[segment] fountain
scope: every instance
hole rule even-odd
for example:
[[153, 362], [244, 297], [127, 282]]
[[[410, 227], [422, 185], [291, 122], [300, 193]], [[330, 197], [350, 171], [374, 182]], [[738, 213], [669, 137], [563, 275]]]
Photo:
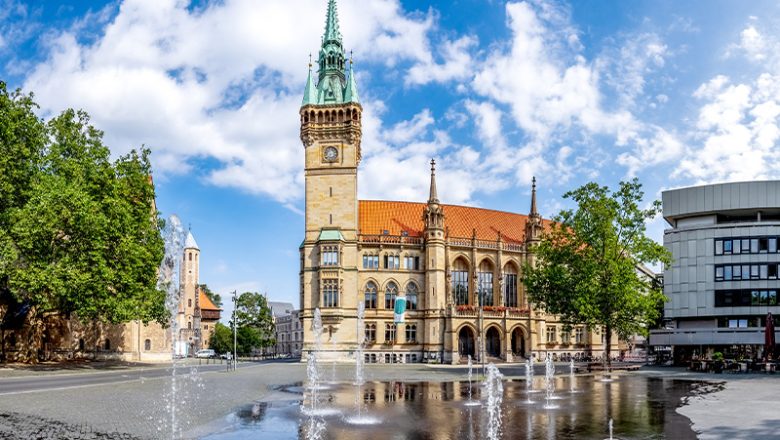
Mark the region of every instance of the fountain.
[[497, 440], [501, 432], [501, 406], [503, 399], [503, 376], [495, 365], [492, 363], [487, 366], [487, 373], [484, 384], [486, 389], [487, 399], [486, 405], [487, 409], [487, 438], [491, 440]]
[[184, 229], [178, 216], [172, 215], [168, 220], [163, 231], [165, 252], [164, 257], [159, 267], [157, 288], [166, 292], [165, 306], [170, 316], [170, 328], [172, 356], [171, 377], [171, 385], [166, 398], [166, 404], [168, 412], [168, 421], [170, 432], [170, 439], [181, 437], [181, 430], [179, 413], [181, 409], [178, 403], [180, 390], [177, 375], [177, 368], [180, 361], [177, 352], [177, 336], [180, 329], [176, 318], [179, 310], [181, 292], [180, 287], [180, 264], [182, 259], [184, 243]]
[[554, 399], [555, 399], [554, 395], [555, 385], [555, 380], [554, 376], [555, 372], [555, 369], [551, 355], [548, 352], [545, 362], [545, 380], [546, 402], [544, 406], [545, 409], [556, 409], [560, 407], [549, 402]]
[[482, 404], [478, 401], [472, 401], [472, 392], [473, 370], [473, 364], [472, 359], [470, 355], [468, 355], [468, 400], [465, 405], [468, 406], [478, 406]]
[[357, 345], [355, 353], [355, 402], [356, 414], [345, 419], [348, 423], [356, 425], [370, 425], [379, 423], [379, 419], [365, 415], [363, 412], [363, 386], [365, 382], [364, 371], [364, 366], [365, 360], [364, 356], [365, 334], [364, 315], [365, 317], [365, 303], [359, 302], [358, 306], [356, 327]]
[[611, 417], [609, 420], [608, 426], [609, 432], [609, 436], [607, 440], [614, 440], [613, 437], [613, 420]]
[[575, 385], [575, 366], [574, 359], [572, 358], [570, 359], [569, 370], [569, 376], [570, 392], [573, 393], [577, 392]]

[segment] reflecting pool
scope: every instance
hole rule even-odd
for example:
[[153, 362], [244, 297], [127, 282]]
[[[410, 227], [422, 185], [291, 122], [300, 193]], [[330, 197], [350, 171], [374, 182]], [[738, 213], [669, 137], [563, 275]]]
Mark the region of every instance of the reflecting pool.
[[[475, 440], [488, 438], [487, 390], [477, 381], [470, 386], [465, 382], [366, 382], [358, 395], [353, 383], [329, 384], [327, 389], [318, 390], [320, 406], [329, 410], [312, 415], [306, 411], [309, 390], [299, 384], [281, 388], [290, 399], [249, 403], [230, 416], [220, 431], [202, 438], [210, 440], [277, 439], [361, 439], [462, 439]], [[686, 396], [704, 389], [703, 383], [630, 375], [616, 375], [607, 383], [600, 376], [554, 376], [555, 406], [547, 405], [545, 393], [529, 392], [523, 379], [503, 381], [503, 397], [500, 401], [501, 428], [498, 439], [609, 439], [609, 420], [613, 420], [613, 439], [667, 439], [684, 440], [697, 438], [688, 419], [674, 411]], [[469, 391], [473, 400], [482, 400], [482, 405], [469, 405]], [[360, 417], [356, 417], [356, 407], [361, 407]], [[534, 388], [543, 388], [540, 381]]]

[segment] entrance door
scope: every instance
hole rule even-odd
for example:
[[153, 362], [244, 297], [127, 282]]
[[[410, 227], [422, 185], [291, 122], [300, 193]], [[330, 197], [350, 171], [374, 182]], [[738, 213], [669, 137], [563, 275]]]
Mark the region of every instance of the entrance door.
[[525, 357], [524, 336], [521, 328], [517, 327], [512, 333], [511, 338], [511, 347], [512, 351], [515, 356], [520, 356]]
[[459, 354], [462, 358], [466, 358], [468, 356], [475, 357], [475, 340], [474, 335], [472, 331], [469, 327], [465, 327], [460, 330], [459, 335]]
[[490, 327], [486, 333], [486, 337], [485, 342], [486, 344], [485, 349], [488, 356], [495, 357], [501, 357], [501, 341], [499, 333], [496, 327]]

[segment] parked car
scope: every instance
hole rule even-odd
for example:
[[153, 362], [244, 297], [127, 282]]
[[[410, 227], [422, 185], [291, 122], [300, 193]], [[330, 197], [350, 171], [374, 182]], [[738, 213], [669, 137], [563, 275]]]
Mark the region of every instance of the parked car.
[[212, 349], [201, 349], [196, 353], [195, 357], [198, 358], [212, 358], [216, 357], [216, 352]]
[[220, 356], [221, 359], [224, 359], [231, 360], [233, 356], [234, 355], [230, 352], [225, 352], [227, 353], [222, 353]]

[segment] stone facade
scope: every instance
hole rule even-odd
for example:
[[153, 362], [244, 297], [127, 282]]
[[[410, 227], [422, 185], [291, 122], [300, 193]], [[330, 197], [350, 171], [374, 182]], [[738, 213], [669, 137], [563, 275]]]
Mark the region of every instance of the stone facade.
[[275, 322], [276, 354], [281, 356], [296, 357], [301, 357], [301, 352], [303, 344], [303, 331], [300, 318], [300, 314], [298, 310], [294, 310], [289, 313], [278, 317]]
[[[358, 172], [361, 155], [362, 111], [350, 65], [349, 77], [339, 62], [344, 57], [333, 0], [330, 4], [319, 64], [319, 82], [315, 88], [311, 70], [300, 114], [301, 138], [305, 151], [306, 204], [304, 240], [300, 247], [300, 311], [303, 328], [303, 358], [314, 345], [312, 326], [315, 309], [321, 310], [323, 359], [352, 360], [357, 342], [357, 304], [365, 305], [366, 357], [367, 362], [434, 362], [457, 363], [468, 357], [513, 361], [549, 352], [560, 355], [601, 354], [603, 336], [579, 327], [564, 335], [557, 319], [532, 309], [525, 298], [520, 277], [523, 265], [533, 263], [533, 245], [538, 241], [544, 224], [536, 209], [536, 189], [534, 183], [530, 213], [523, 215], [440, 203], [437, 196], [434, 162], [431, 169], [431, 185], [428, 203], [365, 201], [357, 199]], [[396, 297], [416, 298], [414, 309], [405, 312], [405, 322], [394, 325], [393, 306]], [[328, 94], [341, 86], [345, 91], [340, 97]], [[615, 336], [613, 350], [619, 347]]]

